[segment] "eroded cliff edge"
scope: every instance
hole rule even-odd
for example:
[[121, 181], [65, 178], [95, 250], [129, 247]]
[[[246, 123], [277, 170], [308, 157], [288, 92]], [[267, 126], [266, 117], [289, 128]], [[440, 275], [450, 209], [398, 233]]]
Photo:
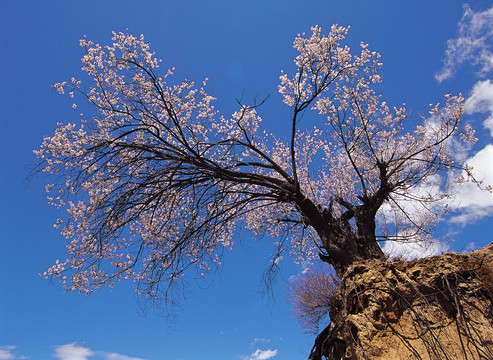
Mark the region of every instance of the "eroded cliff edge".
[[392, 262], [373, 260], [358, 264], [348, 269], [331, 301], [331, 324], [321, 333], [317, 339], [311, 359], [466, 359], [493, 359], [493, 243], [482, 249], [469, 253], [448, 253], [438, 256], [407, 262], [400, 261]]

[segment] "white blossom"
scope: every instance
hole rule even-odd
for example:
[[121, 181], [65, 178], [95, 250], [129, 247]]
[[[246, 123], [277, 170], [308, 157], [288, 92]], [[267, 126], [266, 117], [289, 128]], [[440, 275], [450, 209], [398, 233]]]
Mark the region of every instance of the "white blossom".
[[[359, 53], [355, 55], [342, 42], [349, 29], [335, 24], [328, 35], [323, 35], [320, 26], [312, 27], [311, 35], [299, 34], [294, 42], [297, 72], [291, 76], [281, 71], [279, 90], [285, 104], [293, 110], [287, 125], [292, 129], [290, 138], [284, 139], [261, 131], [260, 104], [241, 105], [231, 116], [219, 116], [213, 104], [215, 99], [206, 92], [206, 79], [199, 88], [191, 81], [175, 82], [172, 68], [159, 75], [160, 63], [143, 38], [121, 33], [113, 33], [113, 45], [102, 46], [85, 39], [81, 39], [83, 71], [93, 79], [90, 87], [76, 78], [54, 85], [58, 92], [87, 99], [97, 112], [92, 120], [82, 118], [81, 123], [58, 124], [53, 136], [45, 137], [41, 146], [35, 153], [40, 160], [40, 169], [59, 181], [46, 186], [50, 205], [67, 209], [66, 217], [56, 223], [68, 241], [68, 259], [57, 263], [43, 274], [48, 277], [57, 275], [68, 289], [88, 294], [103, 285], [112, 285], [121, 279], [132, 278], [139, 283], [139, 293], [156, 299], [193, 268], [199, 277], [220, 264], [223, 250], [232, 248], [237, 231], [244, 226], [259, 236], [265, 235], [275, 238], [272, 265], [276, 266], [285, 250], [298, 262], [324, 255], [339, 271], [356, 259], [383, 256], [377, 240], [400, 238], [404, 234], [410, 239], [426, 237], [450, 194], [440, 173], [450, 168], [463, 169], [450, 152], [451, 137], [474, 142], [473, 129], [460, 123], [464, 103], [461, 96], [446, 96], [443, 105], [431, 105], [431, 115], [410, 131], [407, 121], [410, 116], [405, 106], [390, 107], [374, 89], [380, 81], [380, 55], [361, 42]], [[310, 127], [302, 117], [307, 112], [318, 118], [317, 126]], [[417, 203], [423, 205], [418, 212], [410, 207]]]

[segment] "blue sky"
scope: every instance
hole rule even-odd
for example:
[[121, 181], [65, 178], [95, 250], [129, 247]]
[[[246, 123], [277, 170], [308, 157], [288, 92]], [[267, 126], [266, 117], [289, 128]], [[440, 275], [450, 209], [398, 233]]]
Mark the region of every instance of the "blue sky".
[[[44, 178], [36, 178], [26, 183], [29, 167], [36, 162], [31, 150], [38, 148], [44, 136], [52, 133], [57, 123], [72, 121], [77, 118], [68, 99], [58, 95], [51, 85], [80, 74], [80, 49], [77, 41], [84, 35], [97, 42], [108, 43], [112, 30], [143, 34], [166, 65], [175, 66], [177, 80], [184, 77], [198, 81], [209, 77], [208, 92], [218, 98], [217, 107], [226, 116], [234, 110], [235, 98], [271, 97], [260, 111], [266, 127], [278, 128], [288, 113], [276, 91], [281, 69], [292, 70], [294, 54], [292, 42], [297, 33], [307, 31], [316, 23], [327, 31], [332, 24], [351, 25], [347, 43], [354, 48], [361, 41], [369, 43], [371, 49], [381, 53], [384, 66], [382, 91], [389, 102], [399, 105], [403, 102], [417, 113], [424, 113], [429, 103], [440, 101], [444, 93], [463, 93], [467, 100], [467, 119], [476, 127], [479, 140], [470, 153], [471, 162], [493, 183], [493, 43], [493, 9], [490, 1], [470, 1], [467, 6], [458, 1], [313, 1], [266, 0], [152, 1], [20, 1], [0, 2], [0, 110], [0, 152], [3, 163], [0, 180], [0, 359], [107, 360], [152, 360], [223, 359], [254, 360], [307, 358], [315, 336], [303, 333], [290, 313], [286, 292], [290, 277], [303, 270], [285, 260], [274, 290], [275, 301], [262, 297], [261, 277], [271, 250], [268, 239], [254, 243], [246, 232], [242, 240], [225, 259], [223, 268], [203, 282], [190, 284], [188, 295], [172, 324], [167, 323], [160, 310], [142, 311], [130, 281], [90, 296], [64, 293], [62, 287], [38, 276], [58, 258], [64, 258], [64, 239], [51, 226], [59, 215], [44, 200]], [[459, 212], [443, 221], [439, 234], [450, 233], [455, 240], [434, 249], [462, 251], [481, 247], [492, 241], [493, 197], [466, 186], [458, 196]]]

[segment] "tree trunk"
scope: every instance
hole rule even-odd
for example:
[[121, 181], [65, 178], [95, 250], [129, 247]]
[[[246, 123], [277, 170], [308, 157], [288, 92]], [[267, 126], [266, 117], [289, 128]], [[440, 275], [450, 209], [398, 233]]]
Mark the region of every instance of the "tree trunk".
[[[305, 218], [309, 225], [313, 227], [320, 237], [323, 250], [320, 254], [321, 260], [327, 262], [333, 266], [338, 277], [341, 278], [351, 264], [366, 260], [377, 259], [385, 260], [385, 256], [381, 248], [376, 239], [375, 230], [376, 230], [375, 219], [376, 211], [377, 207], [370, 203], [354, 207], [349, 204], [344, 205], [350, 209], [338, 217], [334, 216], [331, 204], [328, 208], [323, 208], [314, 204], [311, 200], [300, 193], [296, 199], [296, 205]], [[351, 218], [354, 218], [356, 225], [356, 230], [350, 223]]]

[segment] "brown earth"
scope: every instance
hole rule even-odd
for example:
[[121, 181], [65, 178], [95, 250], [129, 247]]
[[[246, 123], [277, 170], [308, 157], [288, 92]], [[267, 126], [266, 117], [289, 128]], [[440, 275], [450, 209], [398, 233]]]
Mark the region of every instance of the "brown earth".
[[482, 249], [467, 254], [459, 253], [447, 253], [439, 256], [407, 262], [400, 261], [388, 262], [374, 260], [358, 264], [348, 269], [331, 301], [330, 315], [332, 322], [317, 338], [312, 359], [323, 358], [332, 359], [493, 359], [493, 243]]

